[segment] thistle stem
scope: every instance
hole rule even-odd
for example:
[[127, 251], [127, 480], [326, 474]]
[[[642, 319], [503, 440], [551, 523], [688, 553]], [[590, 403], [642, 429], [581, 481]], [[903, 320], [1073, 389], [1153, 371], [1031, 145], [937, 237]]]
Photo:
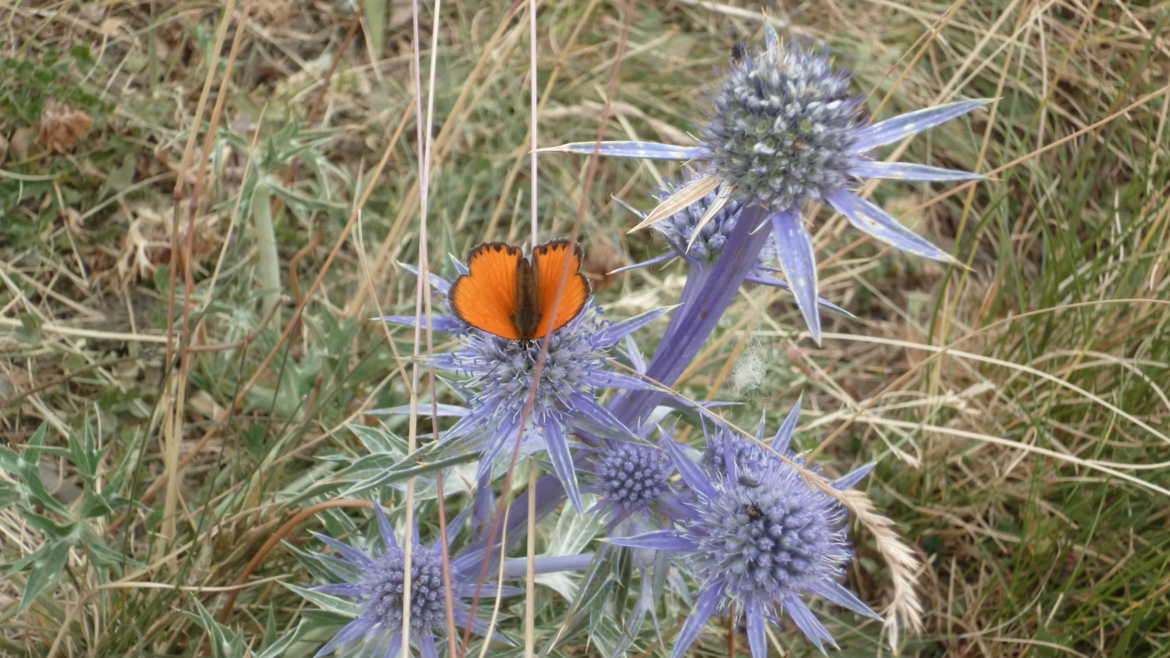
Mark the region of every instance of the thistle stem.
[[[770, 234], [767, 227], [756, 231], [767, 215], [765, 210], [753, 203], [741, 211], [735, 227], [728, 236], [728, 240], [714, 265], [693, 265], [684, 288], [681, 307], [672, 317], [647, 370], [647, 376], [665, 386], [671, 386], [695, 357], [732, 301], [747, 275], [753, 271]], [[615, 397], [610, 409], [617, 417], [632, 428], [656, 406], [663, 394], [652, 390], [635, 390], [622, 393]]]

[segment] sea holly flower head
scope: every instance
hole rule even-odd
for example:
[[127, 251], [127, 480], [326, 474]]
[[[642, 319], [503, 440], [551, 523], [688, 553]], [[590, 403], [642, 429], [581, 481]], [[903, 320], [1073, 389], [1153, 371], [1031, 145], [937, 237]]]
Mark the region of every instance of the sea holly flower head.
[[693, 161], [700, 165], [701, 177], [684, 186], [647, 215], [639, 226], [651, 225], [677, 215], [682, 208], [705, 199], [710, 192], [720, 190], [698, 223], [700, 232], [720, 211], [719, 204], [741, 202], [740, 213], [753, 206], [761, 209], [776, 241], [779, 264], [813, 338], [820, 341], [821, 324], [817, 303], [816, 261], [810, 236], [800, 218], [804, 204], [810, 200], [828, 204], [861, 231], [901, 250], [939, 261], [954, 262], [953, 257], [909, 229], [879, 207], [850, 191], [866, 179], [892, 179], [912, 181], [957, 181], [983, 178], [978, 174], [917, 164], [875, 161], [869, 154], [876, 148], [905, 138], [984, 106], [986, 99], [963, 100], [904, 114], [866, 126], [859, 113], [860, 99], [849, 95], [849, 76], [833, 68], [824, 51], [812, 50], [798, 44], [783, 44], [771, 26], [765, 28], [766, 47], [733, 61], [699, 145], [682, 146], [644, 142], [585, 142], [568, 144], [543, 150]]
[[[626, 336], [661, 316], [667, 309], [655, 309], [624, 321], [610, 322], [598, 306], [590, 300], [572, 321], [548, 335], [548, 351], [541, 363], [544, 340], [526, 341], [503, 338], [468, 325], [453, 315], [433, 317], [434, 326], [448, 330], [460, 337], [460, 346], [454, 351], [435, 355], [428, 361], [438, 368], [452, 371], [463, 377], [458, 385], [467, 397], [466, 407], [458, 412], [459, 420], [441, 436], [458, 448], [473, 447], [484, 451], [480, 464], [479, 482], [486, 485], [497, 459], [511, 457], [510, 447], [519, 439], [525, 455], [545, 450], [572, 503], [583, 510], [569, 439], [571, 432], [580, 431], [594, 436], [623, 439], [633, 437], [631, 431], [596, 399], [605, 388], [641, 389], [650, 386], [642, 379], [616, 371], [611, 356], [612, 348]], [[388, 316], [381, 319], [401, 324], [414, 325], [414, 317]], [[526, 408], [535, 385], [531, 409]], [[441, 278], [437, 285], [450, 289]]]
[[591, 451], [592, 455], [585, 468], [592, 474], [592, 480], [585, 490], [597, 494], [600, 500], [590, 512], [609, 513], [611, 529], [631, 518], [636, 531], [649, 529], [652, 518], [659, 514], [668, 514], [678, 509], [681, 501], [671, 482], [676, 471], [670, 458], [660, 447], [626, 441], [606, 441], [600, 448]]
[[768, 26], [764, 51], [746, 55], [734, 63], [717, 99], [712, 119], [704, 132], [703, 140], [712, 176], [735, 189], [730, 197], [768, 209], [778, 245], [779, 262], [814, 338], [820, 339], [820, 319], [816, 304], [817, 274], [811, 239], [799, 216], [806, 201], [816, 200], [830, 205], [859, 229], [902, 250], [936, 260], [954, 262], [953, 257], [911, 231], [879, 207], [849, 191], [865, 178], [890, 178], [908, 180], [966, 180], [982, 178], [978, 174], [913, 164], [874, 162], [868, 153], [878, 146], [898, 140], [982, 106], [983, 100], [962, 101], [907, 114], [866, 127], [859, 118], [860, 98], [849, 96], [849, 76], [832, 68], [825, 51], [812, 51], [798, 44], [782, 44], [774, 30]]
[[[575, 467], [569, 447], [569, 434], [576, 430], [606, 437], [631, 438], [631, 431], [596, 400], [604, 388], [643, 388], [648, 385], [637, 377], [615, 372], [609, 350], [625, 336], [660, 316], [664, 311], [654, 310], [623, 322], [610, 323], [591, 302], [577, 318], [549, 336], [548, 351], [538, 372], [543, 341], [513, 341], [472, 328], [459, 350], [435, 356], [431, 361], [440, 368], [454, 371], [464, 376], [463, 386], [472, 393], [467, 405], [468, 413], [443, 435], [446, 440], [487, 438], [480, 469], [483, 481], [495, 460], [508, 452], [503, 448], [512, 446], [523, 426], [522, 450], [527, 453], [546, 449], [553, 466], [573, 504], [582, 509]], [[526, 408], [535, 385], [531, 408]]]
[[768, 208], [785, 209], [798, 208], [807, 200], [850, 185], [849, 173], [860, 99], [849, 94], [849, 77], [831, 68], [825, 51], [816, 52], [797, 46], [781, 47], [772, 31], [765, 51], [747, 54], [733, 64], [715, 101], [715, 112], [702, 137], [715, 175], [736, 187], [736, 198]]
[[[711, 617], [724, 609], [743, 616], [753, 658], [765, 658], [768, 654], [765, 636], [766, 623], [785, 611], [804, 635], [820, 649], [835, 642], [831, 635], [808, 606], [805, 598], [815, 595], [868, 617], [880, 618], [872, 609], [839, 583], [853, 554], [846, 534], [847, 511], [836, 498], [810, 485], [795, 466], [766, 455], [766, 451], [726, 450], [720, 453], [724, 470], [705, 469], [689, 459], [677, 443], [668, 445], [675, 464], [693, 495], [688, 503], [689, 513], [677, 519], [677, 528], [610, 540], [619, 545], [660, 550], [675, 553], [679, 564], [701, 584], [694, 609], [676, 640], [672, 656], [683, 657]], [[833, 483], [842, 488], [857, 481], [869, 470], [865, 467]], [[782, 428], [778, 439], [785, 444], [792, 431]]]
[[[335, 555], [317, 554], [318, 559], [337, 580], [315, 588], [319, 592], [355, 600], [361, 606], [361, 613], [335, 634], [315, 655], [398, 656], [402, 648], [406, 553], [380, 506], [374, 505], [381, 545], [364, 550], [325, 535], [315, 535], [334, 550]], [[427, 546], [420, 543], [416, 527], [412, 541], [410, 615], [410, 642], [426, 658], [437, 657], [436, 636], [447, 632], [447, 618], [441, 547], [436, 543]], [[473, 631], [482, 636], [488, 631], [488, 622], [471, 618], [471, 607], [467, 600], [478, 594], [485, 597], [508, 596], [523, 593], [522, 588], [477, 582], [482, 560], [492, 555], [481, 546], [452, 557], [450, 563], [453, 618], [461, 628], [471, 621]], [[537, 572], [546, 572], [584, 568], [592, 558], [591, 554], [575, 556], [537, 558]], [[523, 577], [526, 566], [523, 559], [507, 560], [503, 567], [505, 578]]]

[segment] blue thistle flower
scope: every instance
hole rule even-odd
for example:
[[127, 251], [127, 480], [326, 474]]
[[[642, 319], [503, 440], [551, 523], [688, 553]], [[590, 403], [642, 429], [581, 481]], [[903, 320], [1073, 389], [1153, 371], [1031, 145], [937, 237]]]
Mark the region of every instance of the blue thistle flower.
[[583, 467], [592, 474], [592, 482], [583, 489], [587, 492], [597, 494], [600, 500], [589, 512], [606, 513], [610, 516], [609, 526], [611, 530], [620, 524], [632, 520], [636, 532], [649, 529], [652, 517], [661, 514], [671, 516], [680, 509], [681, 501], [670, 481], [676, 471], [670, 457], [660, 447], [624, 441], [607, 441], [601, 448], [589, 450], [590, 458]]
[[[607, 530], [612, 534], [616, 529], [622, 534], [636, 534], [662, 528], [670, 524], [671, 519], [687, 513], [683, 496], [671, 481], [677, 471], [662, 447], [621, 441], [608, 441], [598, 448], [588, 450], [583, 468], [593, 475], [585, 490], [598, 495], [600, 499], [591, 512], [608, 514]], [[653, 551], [634, 549], [630, 556], [634, 571], [629, 574], [628, 589], [639, 593], [625, 618], [624, 631], [619, 642], [608, 650], [609, 655], [624, 655], [638, 636], [647, 614], [653, 615], [656, 600], [660, 598], [666, 580], [654, 574], [669, 574], [667, 556]], [[612, 556], [608, 552], [621, 550], [614, 545], [603, 545], [598, 554], [599, 562]]]
[[[811, 200], [827, 203], [862, 231], [901, 250], [940, 261], [955, 262], [951, 256], [907, 228], [881, 208], [849, 191], [863, 180], [872, 178], [923, 181], [952, 181], [981, 179], [979, 174], [916, 164], [877, 162], [868, 155], [875, 148], [901, 140], [987, 104], [987, 99], [964, 100], [908, 113], [866, 126], [859, 117], [860, 100], [850, 96], [848, 76], [831, 68], [826, 54], [790, 44], [783, 47], [771, 26], [766, 27], [766, 49], [735, 60], [715, 102], [711, 121], [702, 132], [702, 144], [688, 147], [646, 142], [572, 143], [544, 150], [704, 162], [708, 185], [693, 188], [711, 191], [721, 184], [729, 187], [718, 197], [721, 202], [729, 199], [764, 210], [762, 222], [770, 225], [777, 244], [780, 265], [812, 336], [819, 342], [822, 328], [817, 304], [817, 276], [811, 238], [799, 218], [804, 204]], [[664, 219], [654, 211], [646, 221]]]
[[[781, 610], [790, 616], [804, 635], [820, 649], [835, 641], [804, 600], [812, 594], [876, 620], [879, 616], [839, 582], [852, 555], [846, 532], [846, 510], [836, 499], [806, 483], [798, 470], [762, 450], [755, 452], [733, 444], [726, 434], [719, 439], [719, 446], [705, 458], [709, 468], [722, 461], [722, 471], [706, 470], [688, 458], [677, 443], [667, 444], [673, 460], [692, 493], [687, 514], [676, 519], [678, 529], [654, 531], [631, 537], [610, 539], [617, 545], [671, 552], [702, 586], [693, 610], [676, 640], [672, 655], [677, 658], [685, 654], [711, 617], [724, 608], [744, 617], [752, 658], [767, 658], [765, 627], [769, 620], [776, 620]], [[798, 410], [793, 409], [773, 445], [787, 449]], [[864, 467], [834, 482], [837, 488], [847, 488], [861, 479], [870, 467]]]
[[[392, 658], [398, 655], [402, 647], [402, 634], [405, 564], [405, 552], [380, 506], [374, 505], [382, 547], [366, 551], [325, 535], [314, 535], [335, 550], [337, 557], [318, 554], [320, 561], [338, 581], [313, 588], [320, 592], [353, 599], [362, 607], [362, 613], [339, 630], [315, 655], [319, 657], [338, 654]], [[442, 573], [442, 557], [440, 544], [422, 545], [415, 527], [411, 564], [410, 638], [412, 644], [425, 658], [437, 658], [436, 636], [447, 630], [446, 599]], [[462, 628], [470, 621], [474, 632], [483, 636], [488, 630], [487, 622], [470, 616], [470, 605], [464, 599], [473, 597], [477, 590], [484, 597], [510, 596], [524, 593], [522, 588], [477, 582], [482, 559], [491, 559], [494, 552], [486, 551], [482, 543], [476, 548], [471, 548], [450, 559], [453, 619]], [[593, 555], [536, 558], [536, 573], [582, 569], [590, 564]], [[524, 578], [527, 560], [517, 558], [504, 561], [503, 569], [505, 578]]]
[[[470, 326], [453, 316], [435, 316], [434, 327], [453, 330], [462, 340], [458, 350], [431, 356], [431, 365], [463, 375], [462, 388], [469, 393], [466, 408], [457, 422], [441, 437], [455, 447], [467, 446], [484, 449], [479, 468], [480, 483], [488, 483], [492, 467], [500, 457], [511, 454], [503, 448], [513, 445], [524, 424], [521, 448], [525, 455], [547, 449], [554, 470], [576, 508], [583, 511], [569, 440], [570, 432], [577, 431], [596, 437], [623, 439], [634, 436], [622, 421], [595, 400], [605, 388], [638, 389], [650, 387], [644, 380], [613, 371], [609, 351], [621, 339], [661, 316], [666, 309], [658, 309], [615, 323], [604, 319], [601, 309], [589, 300], [580, 315], [550, 335], [548, 351], [540, 375], [531, 411], [523, 424], [525, 408], [532, 390], [542, 342], [508, 340]], [[414, 317], [386, 316], [384, 320], [413, 326]], [[446, 282], [439, 280], [440, 290], [450, 289]]]
[[860, 99], [849, 96], [849, 77], [831, 69], [826, 55], [794, 46], [781, 48], [774, 32], [769, 32], [766, 51], [748, 54], [734, 63], [715, 101], [715, 112], [703, 135], [711, 165], [721, 179], [733, 183], [741, 199], [768, 208], [785, 209], [800, 208], [807, 199], [821, 198], [850, 184], [849, 173]]

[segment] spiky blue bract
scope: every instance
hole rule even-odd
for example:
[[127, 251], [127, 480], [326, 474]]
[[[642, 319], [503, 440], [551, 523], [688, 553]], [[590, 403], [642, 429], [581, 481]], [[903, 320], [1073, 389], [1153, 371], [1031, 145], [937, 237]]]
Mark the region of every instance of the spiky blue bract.
[[[953, 181], [981, 179], [980, 174], [916, 164], [873, 162], [869, 152], [970, 112], [989, 103], [988, 99], [963, 100], [912, 112], [865, 126], [859, 111], [862, 101], [851, 93], [848, 75], [832, 67], [825, 51], [791, 43], [783, 45], [771, 26], [765, 27], [766, 47], [733, 62], [716, 98], [700, 147], [687, 147], [687, 153], [707, 168], [699, 168], [703, 176], [713, 175], [732, 189], [731, 198], [749, 207], [758, 206], [770, 216], [779, 246], [779, 260], [813, 338], [819, 342], [821, 333], [812, 247], [804, 227], [796, 228], [806, 201], [826, 202], [845, 215], [854, 226], [877, 239], [915, 254], [942, 261], [953, 261], [948, 254], [899, 224], [894, 218], [859, 206], [850, 190], [869, 178], [917, 181]], [[680, 148], [648, 142], [623, 143], [620, 149], [601, 147], [595, 151], [606, 155], [676, 159]]]
[[[455, 315], [436, 314], [428, 318], [422, 317], [420, 326], [425, 327], [429, 326], [432, 330], [453, 334], [466, 334], [472, 327]], [[447, 279], [435, 274], [429, 274], [428, 279], [431, 288], [441, 296], [442, 304], [449, 304], [447, 298], [451, 285]], [[413, 327], [416, 323], [414, 315], [388, 315], [372, 319], [385, 322]], [[468, 274], [468, 270], [464, 264], [452, 257], [453, 266], [460, 275]], [[418, 277], [419, 271], [414, 265], [398, 262], [399, 266]]]
[[[319, 592], [352, 599], [361, 606], [361, 613], [336, 633], [314, 656], [320, 657], [332, 654], [363, 657], [392, 658], [401, 652], [403, 641], [402, 635], [405, 567], [405, 548], [398, 543], [391, 525], [379, 506], [374, 505], [381, 545], [364, 550], [325, 535], [316, 536], [334, 550], [335, 556], [319, 554], [320, 562], [336, 578], [334, 582], [316, 587]], [[447, 629], [446, 596], [443, 580], [441, 547], [437, 544], [421, 545], [416, 531], [412, 541], [410, 616], [410, 642], [424, 658], [437, 658], [436, 635], [443, 636]], [[470, 620], [473, 632], [483, 636], [489, 628], [485, 621], [471, 618], [470, 605], [464, 599], [473, 597], [477, 591], [484, 597], [508, 596], [524, 592], [520, 588], [490, 583], [477, 584], [481, 561], [495, 555], [481, 548], [468, 550], [451, 558], [450, 567], [453, 618], [462, 629]], [[536, 558], [535, 568], [538, 573], [580, 569], [588, 565], [591, 555]], [[504, 565], [505, 577], [523, 577], [524, 569], [510, 563]]]
[[[855, 153], [864, 153], [877, 147], [898, 141], [950, 120], [968, 113], [989, 103], [993, 99], [966, 99], [910, 112], [866, 126], [857, 129], [852, 148]], [[976, 173], [971, 177], [979, 177]]]
[[602, 142], [581, 142], [569, 143], [554, 147], [538, 149], [542, 152], [553, 152], [557, 151], [578, 153], [587, 155], [595, 153], [615, 157], [624, 157], [677, 160], [690, 160], [705, 157], [707, 153], [703, 147], [699, 146], [686, 147], [652, 142], [636, 141], [606, 141]]
[[[835, 641], [805, 601], [815, 595], [867, 617], [881, 618], [840, 583], [853, 554], [846, 533], [847, 510], [834, 497], [808, 484], [796, 468], [747, 440], [722, 431], [719, 445], [703, 459], [705, 467], [699, 467], [678, 448], [668, 450], [693, 494], [688, 503], [688, 513], [676, 519], [676, 528], [610, 540], [619, 545], [674, 553], [677, 563], [699, 583], [700, 591], [693, 610], [676, 639], [672, 656], [684, 656], [713, 615], [724, 609], [744, 619], [753, 658], [766, 658], [765, 626], [782, 612], [788, 614], [807, 638], [821, 650]], [[786, 453], [799, 408], [792, 411], [771, 446]], [[858, 478], [850, 474], [848, 481], [855, 484]]]

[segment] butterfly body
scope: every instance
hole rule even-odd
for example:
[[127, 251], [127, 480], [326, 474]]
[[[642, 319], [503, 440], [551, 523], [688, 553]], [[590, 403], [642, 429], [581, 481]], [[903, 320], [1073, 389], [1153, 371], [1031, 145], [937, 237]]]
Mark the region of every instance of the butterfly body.
[[589, 284], [581, 272], [582, 252], [578, 246], [566, 240], [556, 240], [536, 246], [531, 257], [525, 257], [520, 248], [503, 243], [484, 243], [471, 250], [467, 258], [468, 273], [458, 278], [450, 289], [449, 298], [456, 315], [474, 327], [510, 340], [538, 340], [567, 324], [581, 312], [589, 295]]
[[542, 313], [539, 307], [538, 284], [536, 271], [528, 259], [521, 256], [516, 265], [516, 306], [512, 314], [513, 325], [521, 339], [530, 340], [534, 337], [539, 327]]

